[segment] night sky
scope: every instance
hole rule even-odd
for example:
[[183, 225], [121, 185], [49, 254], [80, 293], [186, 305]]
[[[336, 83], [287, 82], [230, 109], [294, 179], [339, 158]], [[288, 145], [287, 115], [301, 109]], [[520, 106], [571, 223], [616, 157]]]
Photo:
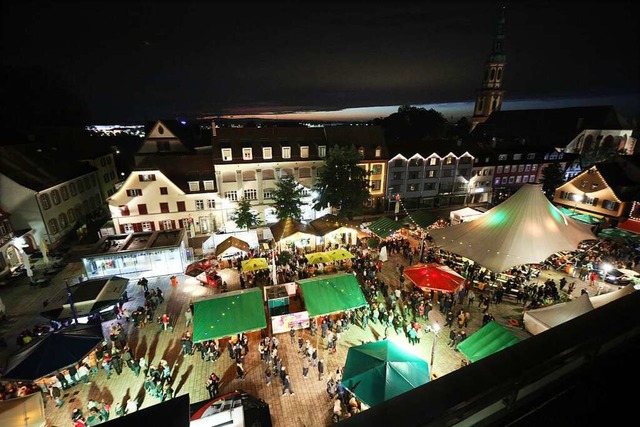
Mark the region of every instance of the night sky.
[[[481, 82], [484, 62], [490, 50], [501, 5], [507, 5], [506, 45], [507, 61], [504, 84], [506, 95], [504, 109], [587, 104], [613, 104], [630, 113], [638, 114], [639, 41], [635, 9], [631, 3], [502, 3], [486, 1], [469, 3], [389, 2], [384, 4], [359, 2], [290, 3], [173, 3], [79, 2], [66, 3], [4, 2], [2, 13], [2, 61], [4, 66], [39, 67], [62, 76], [88, 105], [95, 124], [141, 121], [147, 119], [201, 116], [211, 114], [252, 114], [268, 112], [323, 111], [359, 107], [438, 104], [437, 111], [455, 107], [461, 115], [471, 115], [471, 103]], [[382, 110], [364, 110], [374, 116], [389, 115]]]

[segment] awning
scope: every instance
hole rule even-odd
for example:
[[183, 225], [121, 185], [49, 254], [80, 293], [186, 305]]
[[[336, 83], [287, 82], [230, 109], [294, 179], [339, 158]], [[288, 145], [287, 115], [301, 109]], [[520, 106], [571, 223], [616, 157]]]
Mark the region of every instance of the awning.
[[257, 288], [223, 293], [209, 299], [196, 302], [194, 306], [194, 322], [193, 343], [231, 336], [244, 332], [248, 332], [263, 329], [267, 327], [265, 311], [261, 290]]
[[[123, 294], [130, 279], [128, 279], [117, 276], [112, 276], [105, 278], [85, 281], [69, 287], [71, 291], [75, 312], [78, 317], [91, 315], [97, 313], [101, 310], [114, 305], [119, 301]], [[48, 319], [57, 320], [73, 319], [73, 313], [70, 306], [68, 293], [66, 289], [63, 289], [50, 299], [46, 310], [40, 314]]]
[[388, 237], [396, 231], [402, 228], [401, 224], [387, 217], [383, 217], [369, 225], [368, 229], [377, 236], [381, 239]]
[[216, 246], [215, 253], [216, 256], [220, 256], [226, 251], [234, 248], [244, 252], [249, 253], [251, 249], [248, 243], [242, 240], [232, 236], [226, 239]]
[[458, 344], [457, 348], [464, 356], [472, 362], [474, 362], [497, 352], [505, 348], [517, 343], [522, 340], [513, 334], [495, 321], [491, 321], [464, 340]]
[[300, 287], [304, 299], [305, 305], [310, 317], [314, 317], [348, 310], [366, 306], [367, 304], [356, 278], [352, 274], [340, 273], [342, 274], [326, 275], [295, 281]]

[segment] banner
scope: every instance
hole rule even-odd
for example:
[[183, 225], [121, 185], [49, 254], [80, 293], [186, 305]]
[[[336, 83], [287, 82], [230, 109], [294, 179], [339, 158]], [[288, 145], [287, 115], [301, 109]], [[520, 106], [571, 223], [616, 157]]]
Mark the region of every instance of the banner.
[[272, 326], [272, 330], [274, 334], [283, 333], [289, 332], [292, 327], [294, 330], [308, 328], [310, 325], [309, 313], [306, 311], [299, 312], [291, 313], [279, 316], [275, 316], [271, 317]]

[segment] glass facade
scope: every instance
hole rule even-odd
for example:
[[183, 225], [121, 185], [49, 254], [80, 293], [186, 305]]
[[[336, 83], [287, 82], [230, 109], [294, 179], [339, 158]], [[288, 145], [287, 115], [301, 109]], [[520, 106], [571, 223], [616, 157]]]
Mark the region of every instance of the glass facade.
[[84, 257], [82, 260], [88, 279], [92, 279], [105, 276], [141, 273], [145, 276], [150, 277], [169, 274], [179, 274], [184, 273], [187, 263], [186, 251], [183, 244], [176, 248], [162, 248], [136, 252], [106, 254]]

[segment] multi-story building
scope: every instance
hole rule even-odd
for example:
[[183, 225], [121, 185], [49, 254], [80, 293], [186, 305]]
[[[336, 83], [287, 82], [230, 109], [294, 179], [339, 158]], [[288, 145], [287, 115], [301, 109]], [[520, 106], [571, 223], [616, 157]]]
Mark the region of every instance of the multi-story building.
[[115, 193], [116, 184], [119, 180], [118, 173], [114, 159], [114, 153], [109, 147], [102, 147], [92, 146], [90, 147], [84, 147], [83, 151], [78, 150], [74, 153], [76, 158], [81, 161], [89, 164], [96, 168], [96, 172], [101, 193], [101, 199], [105, 200]]
[[54, 147], [48, 148], [42, 145], [24, 144], [0, 147], [0, 202], [4, 209], [11, 213], [13, 226], [18, 229], [32, 229], [34, 242], [25, 250], [33, 250], [44, 243], [51, 249], [55, 248], [73, 232], [83, 233], [89, 220], [102, 215], [103, 201], [95, 167], [87, 164], [69, 159], [67, 155]]

